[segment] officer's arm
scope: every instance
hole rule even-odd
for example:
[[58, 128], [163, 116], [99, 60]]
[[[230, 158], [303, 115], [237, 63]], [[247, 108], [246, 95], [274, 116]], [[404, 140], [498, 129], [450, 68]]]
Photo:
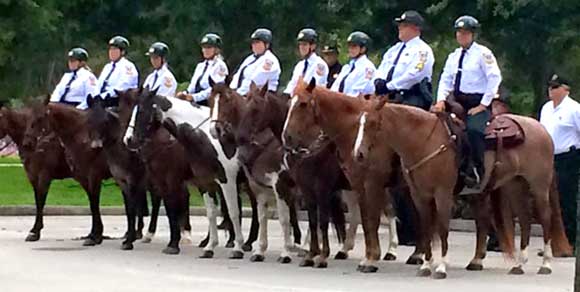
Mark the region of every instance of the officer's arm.
[[576, 129], [578, 135], [580, 135], [580, 106], [576, 106], [576, 107], [573, 114], [573, 118]]
[[64, 80], [64, 76], [66, 76], [66, 73], [61, 79], [55, 88], [51, 96], [49, 101], [52, 102], [59, 102], [62, 94], [64, 91], [65, 86], [66, 88], [66, 83]]
[[91, 73], [88, 74], [90, 74], [85, 81], [83, 85], [84, 89], [84, 100], [75, 108], [79, 109], [84, 110], [88, 108], [87, 97], [89, 95], [94, 96], [92, 97], [98, 96], [99, 91], [98, 89], [96, 77]]
[[482, 105], [489, 106], [497, 93], [502, 79], [501, 73], [495, 57], [491, 51], [481, 53], [484, 54], [480, 60], [480, 64], [486, 76], [487, 80], [487, 87], [481, 102]]
[[[329, 69], [326, 63], [319, 63], [315, 69], [314, 73], [313, 75], [316, 80], [317, 85], [326, 87], [328, 80], [327, 80], [329, 72]], [[321, 70], [318, 69], [323, 69]]]
[[351, 90], [355, 96], [362, 94], [370, 94], [374, 92], [374, 88], [373, 79], [376, 69], [370, 66], [360, 71], [357, 74], [356, 82], [351, 86]]
[[390, 48], [383, 56], [382, 60], [376, 72], [374, 79], [386, 79], [389, 70], [393, 63], [389, 61], [388, 55], [391, 50]]
[[[298, 68], [298, 63], [294, 68], [292, 75], [292, 76], [286, 87], [284, 91], [285, 94], [289, 94], [290, 95], [293, 93], [294, 89], [296, 86], [299, 78], [301, 74], [300, 70]], [[305, 82], [309, 82], [309, 80], [304, 80]]]
[[195, 70], [194, 73], [192, 76], [188, 86], [186, 90], [187, 93], [189, 94], [193, 94], [195, 90], [195, 82], [194, 78], [195, 74]]
[[279, 65], [273, 59], [269, 61], [273, 63], [271, 65], [267, 65], [266, 61], [270, 59], [265, 59], [253, 73], [250, 78], [244, 81], [242, 86], [247, 88], [245, 92], [248, 92], [249, 86], [251, 81], [254, 81], [255, 84], [262, 85], [280, 75], [281, 71]]
[[410, 88], [414, 85], [420, 83], [427, 74], [428, 68], [432, 68], [434, 61], [433, 55], [429, 51], [425, 50], [418, 50], [413, 53], [412, 60], [409, 64], [404, 74], [392, 80], [391, 82], [387, 83], [387, 89], [392, 90], [403, 88]]
[[159, 85], [158, 94], [164, 96], [174, 97], [176, 92], [177, 84], [176, 80], [170, 76], [165, 76], [162, 81], [163, 83]]
[[453, 82], [454, 76], [452, 63], [452, 55], [449, 55], [447, 59], [442, 73], [440, 78], [437, 95], [437, 101], [445, 101], [450, 94], [453, 90]]

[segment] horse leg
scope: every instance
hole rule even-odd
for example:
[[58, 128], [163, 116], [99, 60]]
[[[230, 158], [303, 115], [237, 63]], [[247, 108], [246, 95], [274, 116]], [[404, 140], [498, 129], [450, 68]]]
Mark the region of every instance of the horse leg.
[[102, 179], [98, 179], [93, 177], [87, 182], [81, 183], [84, 187], [87, 193], [89, 200], [92, 217], [92, 226], [91, 231], [83, 243], [83, 246], [94, 246], [102, 243], [103, 237], [103, 225], [100, 212], [100, 199], [101, 183]]
[[147, 234], [145, 236], [142, 241], [144, 243], [150, 243], [155, 235], [159, 213], [161, 202], [161, 196], [158, 196], [160, 195], [154, 193], [153, 189], [151, 187], [150, 192], [150, 194], [152, 205], [150, 220]]
[[318, 256], [314, 258], [314, 268], [327, 268], [328, 265], [327, 260], [330, 254], [329, 237], [328, 232], [329, 226], [330, 210], [330, 206], [329, 201], [322, 198], [321, 199], [319, 194], [319, 198], [317, 201], [320, 226], [320, 233], [322, 237], [322, 251]]
[[255, 250], [250, 259], [251, 262], [263, 262], [265, 258], [264, 259], [264, 254], [267, 249], [268, 245], [267, 232], [268, 216], [267, 211], [267, 195], [261, 191], [257, 194], [258, 214], [259, 225], [258, 244], [258, 248]]
[[424, 252], [423, 261], [416, 275], [422, 277], [427, 277], [431, 276], [430, 262], [432, 258], [431, 245], [432, 233], [430, 229], [432, 222], [432, 209], [429, 200], [424, 199], [419, 197], [412, 191], [412, 197], [418, 213], [419, 219], [419, 236], [417, 244], [419, 250]]
[[[165, 247], [162, 251], [164, 254], [175, 255], [180, 253], [179, 243], [181, 238], [180, 229], [180, 221], [182, 213], [179, 206], [182, 200], [178, 198], [172, 197], [166, 195], [163, 200], [169, 223], [170, 229], [170, 240], [166, 248]], [[169, 192], [174, 196], [179, 194], [178, 192]]]
[[380, 218], [384, 205], [384, 190], [381, 184], [382, 180], [378, 180], [371, 177], [365, 181], [365, 192], [362, 196], [361, 209], [362, 220], [365, 239], [366, 251], [366, 258], [359, 266], [359, 271], [365, 273], [375, 273], [378, 269], [377, 263], [380, 258], [380, 244], [378, 235], [378, 231], [380, 224]]
[[243, 244], [242, 249], [247, 252], [252, 251], [252, 244], [257, 240], [259, 227], [258, 218], [257, 205], [257, 201], [253, 192], [249, 187], [247, 193], [249, 198], [252, 211], [252, 216], [251, 221], [250, 232], [247, 241]]
[[349, 224], [348, 228], [346, 232], [346, 237], [341, 249], [335, 256], [335, 260], [342, 260], [348, 258], [348, 254], [354, 247], [355, 243], [355, 239], [358, 227], [361, 223], [361, 216], [359, 204], [357, 200], [357, 194], [352, 191], [342, 191], [342, 198], [346, 205], [347, 205], [349, 217]]
[[486, 256], [486, 241], [490, 226], [490, 220], [489, 216], [490, 212], [490, 195], [487, 193], [483, 193], [477, 196], [476, 201], [472, 206], [475, 211], [476, 237], [476, 242], [475, 255], [466, 268], [467, 270], [474, 271], [479, 271], [483, 270], [483, 260]]
[[318, 209], [315, 201], [310, 195], [306, 195], [306, 200], [308, 216], [309, 229], [310, 239], [310, 244], [309, 251], [299, 265], [301, 267], [311, 267], [315, 264], [313, 259], [320, 254], [320, 248], [318, 240]]
[[224, 197], [223, 194], [218, 194], [218, 197], [217, 197], [219, 201], [220, 211], [222, 215], [222, 221], [219, 225], [218, 223], [218, 230], [225, 230], [227, 225], [228, 223], [229, 225], [229, 219], [230, 221], [229, 215], [227, 211], [227, 205]]
[[127, 221], [127, 228], [126, 237], [121, 246], [121, 250], [133, 250], [133, 243], [136, 239], [136, 231], [135, 224], [136, 224], [137, 202], [135, 199], [135, 194], [134, 190], [129, 190], [132, 188], [125, 186], [121, 188], [127, 191], [122, 191], [123, 199], [124, 199]]
[[544, 246], [543, 261], [542, 265], [538, 271], [538, 274], [546, 275], [552, 273], [551, 261], [553, 257], [553, 253], [551, 244], [552, 238], [552, 228], [551, 224], [556, 224], [551, 221], [552, 215], [550, 206], [549, 187], [550, 185], [548, 181], [547, 187], [539, 186], [540, 182], [536, 181], [537, 186], [531, 185], [530, 190], [534, 197], [539, 221], [542, 226], [543, 232]]
[[452, 190], [443, 190], [436, 191], [435, 196], [435, 204], [437, 231], [434, 235], [433, 254], [434, 271], [433, 276], [436, 279], [444, 279], [448, 276], [446, 270], [448, 263], [448, 242], [449, 224], [451, 216], [452, 206], [453, 202], [452, 197]]
[[188, 190], [186, 184], [181, 191], [185, 197], [183, 202], [184, 206], [181, 209], [183, 213], [180, 219], [180, 229], [181, 235], [180, 244], [185, 245], [189, 245], [193, 244], [193, 241], [191, 231], [192, 229], [190, 221], [189, 203], [190, 199], [190, 194]]
[[[235, 176], [228, 176], [227, 183], [223, 184], [219, 184], [223, 192], [227, 207], [230, 218], [239, 218], [241, 215], [240, 208], [238, 202], [238, 198], [237, 185], [236, 181]], [[242, 259], [244, 255], [243, 253], [242, 246], [244, 242], [244, 238], [241, 229], [241, 222], [238, 220], [231, 220], [234, 229], [235, 237], [235, 241], [233, 250], [230, 254], [229, 258], [234, 259]]]
[[278, 215], [279, 222], [281, 226], [283, 236], [284, 244], [283, 250], [278, 259], [278, 262], [284, 264], [289, 263], [293, 260], [290, 255], [292, 250], [295, 248], [295, 243], [291, 239], [290, 229], [292, 213], [293, 213], [296, 220], [295, 208], [289, 206], [288, 202], [282, 198], [274, 186], [274, 192], [276, 196]]
[[294, 242], [293, 249], [295, 249], [295, 246], [299, 246], [301, 243], [301, 230], [299, 225], [298, 216], [298, 210], [296, 204], [287, 202], [287, 204], [289, 207], [290, 216], [289, 220], [292, 227]]
[[[388, 247], [387, 252], [382, 260], [388, 261], [392, 261], [396, 260], [397, 256], [396, 251], [399, 243], [397, 230], [397, 226], [395, 216], [395, 212], [392, 201], [390, 201], [385, 205], [384, 214], [388, 222], [389, 230], [389, 243]], [[389, 190], [385, 190], [385, 194], [387, 198], [391, 199], [392, 197]]]
[[40, 174], [34, 179], [30, 180], [34, 189], [35, 200], [36, 210], [36, 215], [35, 222], [33, 226], [25, 240], [25, 241], [30, 242], [38, 241], [41, 236], [41, 231], [44, 227], [43, 222], [43, 212], [49, 188], [51, 183], [51, 179], [48, 175]]
[[207, 193], [203, 193], [203, 197], [206, 208], [206, 214], [209, 224], [209, 229], [208, 234], [209, 232], [208, 242], [204, 248], [204, 251], [200, 258], [212, 258], [214, 255], [214, 248], [218, 245], [218, 241], [217, 214], [217, 210], [216, 203], [210, 194], [206, 192]]

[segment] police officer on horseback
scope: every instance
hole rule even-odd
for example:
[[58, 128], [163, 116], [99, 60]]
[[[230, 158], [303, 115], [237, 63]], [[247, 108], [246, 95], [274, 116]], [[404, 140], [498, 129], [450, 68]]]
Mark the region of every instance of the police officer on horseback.
[[302, 76], [303, 82], [309, 82], [313, 77], [316, 81], [316, 84], [322, 86], [326, 86], [328, 72], [329, 70], [327, 65], [323, 59], [316, 54], [316, 51], [318, 39], [318, 34], [314, 29], [306, 28], [300, 31], [297, 37], [298, 47], [299, 53], [302, 60], [297, 63], [294, 69], [292, 77], [283, 93], [291, 95], [300, 79]]
[[356, 97], [360, 95], [370, 94], [374, 92], [373, 77], [376, 70], [375, 65], [368, 59], [367, 54], [371, 41], [370, 37], [365, 33], [360, 31], [356, 31], [351, 33], [347, 39], [348, 47], [348, 54], [350, 58], [349, 62], [343, 66], [338, 76], [330, 89], [336, 92], [340, 92], [353, 97]]
[[169, 53], [169, 48], [165, 43], [159, 42], [155, 42], [150, 47], [146, 54], [150, 58], [150, 62], [154, 70], [146, 79], [143, 85], [144, 88], [148, 88], [151, 90], [157, 90], [157, 95], [168, 96], [174, 96], [176, 92], [177, 84], [175, 77], [169, 69], [167, 63], [167, 57]]
[[233, 77], [230, 84], [230, 88], [235, 89], [239, 94], [244, 95], [248, 93], [252, 82], [259, 86], [263, 86], [268, 83], [268, 91], [276, 92], [279, 82], [279, 77], [281, 73], [281, 67], [277, 57], [272, 53], [271, 48], [273, 37], [272, 33], [269, 29], [263, 28], [257, 28], [251, 35], [251, 39], [252, 53], [240, 64]]
[[228, 68], [223, 59], [220, 53], [222, 45], [222, 40], [219, 35], [212, 33], [208, 33], [201, 38], [200, 45], [202, 50], [203, 60], [196, 67], [187, 90], [183, 92], [178, 93], [178, 97], [200, 105], [208, 106], [207, 100], [211, 92], [210, 79], [216, 83], [223, 83], [228, 73]]
[[445, 101], [452, 95], [455, 101], [462, 105], [467, 113], [467, 137], [469, 141], [471, 165], [462, 171], [468, 186], [478, 187], [483, 174], [483, 154], [485, 150], [484, 132], [486, 125], [490, 118], [490, 111], [488, 107], [497, 93], [502, 79], [498, 64], [491, 50], [475, 41], [477, 31], [480, 26], [479, 22], [473, 16], [461, 16], [454, 23], [456, 39], [460, 46], [448, 56], [439, 84], [437, 96], [437, 102], [434, 109], [442, 112], [445, 108]]
[[87, 65], [88, 57], [88, 53], [85, 49], [78, 47], [71, 49], [68, 53], [68, 64], [69, 72], [65, 73], [51, 95], [50, 102], [56, 102], [68, 104], [76, 107], [80, 109], [86, 109], [87, 107], [86, 98], [89, 94], [94, 95], [98, 93], [97, 84], [97, 80], [95, 76], [90, 70]]
[[434, 60], [434, 56], [431, 47], [421, 39], [421, 31], [425, 24], [423, 17], [417, 11], [406, 11], [400, 17], [395, 19], [394, 21], [398, 28], [400, 41], [392, 47], [384, 54], [383, 59], [379, 67], [374, 81], [377, 95], [389, 95], [391, 99], [401, 103], [418, 107], [428, 110], [432, 103], [431, 85], [432, 71]]
[[101, 73], [98, 80], [98, 88], [100, 97], [104, 99], [107, 107], [118, 106], [118, 99], [115, 91], [124, 91], [135, 88], [138, 88], [138, 72], [134, 64], [126, 58], [127, 51], [130, 45], [128, 40], [124, 37], [120, 36], [114, 36], [108, 43], [108, 54], [110, 62], [106, 64]]

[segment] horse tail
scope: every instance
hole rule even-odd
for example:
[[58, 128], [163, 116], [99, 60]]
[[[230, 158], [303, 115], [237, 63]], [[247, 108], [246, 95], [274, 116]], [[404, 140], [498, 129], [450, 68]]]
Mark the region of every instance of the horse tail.
[[568, 239], [565, 233], [563, 221], [561, 213], [560, 196], [557, 185], [557, 178], [555, 174], [550, 187], [549, 196], [551, 215], [550, 233], [551, 237], [551, 246], [554, 254], [572, 254], [572, 248], [569, 243]]
[[500, 246], [505, 256], [511, 259], [515, 258], [514, 254], [515, 250], [515, 230], [514, 223], [508, 199], [501, 196], [501, 192], [498, 190], [494, 190], [489, 194], [483, 194], [491, 196], [491, 209], [493, 214], [496, 230], [496, 232]]
[[343, 210], [342, 200], [339, 192], [332, 192], [330, 200], [330, 210], [331, 219], [336, 231], [338, 242], [342, 244], [346, 237], [346, 226], [345, 228], [346, 223], [345, 214]]

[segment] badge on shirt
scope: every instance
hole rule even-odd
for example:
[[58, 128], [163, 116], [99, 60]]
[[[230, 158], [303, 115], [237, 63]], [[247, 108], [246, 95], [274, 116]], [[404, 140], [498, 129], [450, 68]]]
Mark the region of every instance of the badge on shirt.
[[492, 54], [488, 54], [484, 53], [483, 55], [485, 63], [489, 65], [493, 64], [495, 62]]
[[365, 71], [365, 78], [369, 80], [371, 80], [373, 78], [374, 74], [374, 70], [371, 68], [367, 68]]
[[424, 51], [420, 51], [419, 54], [419, 61], [415, 68], [416, 70], [421, 71], [424, 69], [425, 64], [427, 61], [428, 56], [428, 52]]
[[131, 76], [133, 75], [133, 71], [131, 66], [127, 65], [129, 66], [126, 66], [126, 74]]
[[96, 86], [96, 78], [92, 76], [89, 77], [89, 82], [91, 86]]
[[167, 87], [171, 87], [173, 83], [173, 82], [170, 77], [165, 77], [164, 80], [164, 86]]
[[272, 69], [273, 65], [273, 61], [268, 59], [267, 59], [264, 61], [263, 68], [265, 71], [270, 71]]
[[226, 67], [224, 65], [220, 65], [222, 66], [219, 66], [217, 70], [217, 74], [221, 77], [225, 77], [226, 75], [226, 71], [227, 73]]
[[316, 73], [317, 75], [322, 76], [324, 75], [324, 68], [325, 70], [324, 64], [320, 63], [317, 66]]

